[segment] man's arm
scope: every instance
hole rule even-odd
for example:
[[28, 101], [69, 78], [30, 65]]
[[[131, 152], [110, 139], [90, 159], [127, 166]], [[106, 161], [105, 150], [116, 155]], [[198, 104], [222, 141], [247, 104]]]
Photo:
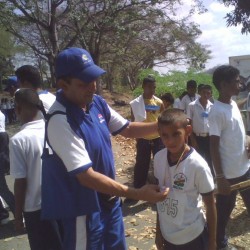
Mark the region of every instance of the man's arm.
[[15, 179], [14, 186], [15, 205], [15, 228], [17, 232], [23, 232], [24, 228], [23, 219], [23, 210], [25, 201], [26, 187], [27, 183], [26, 178], [22, 178], [18, 179]]
[[213, 191], [211, 194], [202, 196], [206, 211], [206, 218], [208, 227], [209, 241], [208, 250], [216, 250], [216, 234], [217, 220], [217, 216], [214, 197]]
[[125, 197], [137, 200], [143, 200], [155, 203], [155, 202], [162, 201], [166, 198], [169, 190], [168, 189], [161, 193], [157, 185], [146, 185], [139, 189], [131, 188], [122, 184], [121, 184], [110, 178], [93, 170], [93, 168], [90, 168], [85, 171], [78, 174], [76, 176], [81, 185], [82, 185], [95, 190], [99, 192], [115, 196]]
[[226, 180], [221, 164], [221, 160], [219, 150], [220, 137], [219, 136], [211, 135], [210, 138], [210, 150], [212, 162], [215, 169], [217, 185], [217, 191], [219, 194], [228, 195], [230, 194], [230, 185], [228, 181]]
[[158, 122], [151, 122], [147, 123], [141, 122], [130, 122], [130, 124], [124, 129], [120, 132], [120, 136], [121, 135], [128, 138], [142, 138], [151, 134], [158, 132]]
[[132, 107], [131, 110], [131, 121], [134, 122], [135, 120], [134, 114], [132, 110]]

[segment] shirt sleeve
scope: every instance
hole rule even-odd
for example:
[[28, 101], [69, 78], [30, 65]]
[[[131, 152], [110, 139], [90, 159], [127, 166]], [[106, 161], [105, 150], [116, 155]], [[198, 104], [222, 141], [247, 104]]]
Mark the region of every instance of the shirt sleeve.
[[24, 149], [22, 143], [18, 140], [14, 138], [11, 138], [10, 141], [9, 145], [10, 159], [10, 174], [16, 179], [22, 178], [26, 178], [27, 176], [27, 170], [26, 161], [24, 153]]
[[214, 190], [214, 184], [213, 177], [211, 173], [210, 169], [206, 163], [204, 161], [203, 168], [198, 168], [198, 173], [196, 176], [195, 183], [197, 187], [197, 189], [200, 194], [205, 194], [210, 192]]
[[221, 114], [214, 109], [212, 109], [209, 114], [209, 135], [221, 136], [221, 132], [223, 127], [223, 114]]
[[48, 129], [48, 136], [49, 142], [52, 148], [55, 152], [61, 159], [67, 169], [67, 171], [72, 173], [72, 174], [81, 172], [86, 170], [92, 166], [92, 162], [86, 149], [85, 145], [84, 140], [77, 135], [71, 128], [67, 120], [66, 115], [55, 115], [49, 120]]
[[125, 128], [129, 125], [129, 121], [121, 116], [121, 115], [114, 110], [109, 106], [108, 106], [110, 111], [111, 117], [110, 115], [110, 120], [108, 124], [109, 129], [112, 135], [116, 135], [118, 134]]

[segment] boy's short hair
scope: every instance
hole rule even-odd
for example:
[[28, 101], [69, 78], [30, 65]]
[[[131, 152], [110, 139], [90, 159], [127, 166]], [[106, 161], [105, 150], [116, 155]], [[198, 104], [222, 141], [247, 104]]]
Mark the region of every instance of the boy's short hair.
[[194, 88], [195, 87], [196, 89], [197, 85], [197, 82], [194, 80], [190, 80], [188, 81], [187, 82], [186, 86], [187, 90], [189, 88]]
[[36, 89], [41, 87], [42, 85], [42, 79], [40, 75], [40, 73], [37, 68], [31, 65], [24, 65], [20, 67], [15, 71], [15, 73], [19, 81], [20, 80], [22, 82], [26, 81], [30, 83]]
[[166, 93], [162, 95], [161, 98], [161, 99], [166, 101], [170, 103], [171, 104], [175, 103], [174, 102], [174, 98], [172, 94], [170, 93]]
[[203, 89], [212, 91], [212, 86], [207, 84], [203, 84], [203, 86], [199, 89], [202, 90], [203, 90]]
[[218, 91], [219, 89], [220, 91], [220, 86], [221, 82], [225, 81], [226, 82], [230, 82], [233, 78], [237, 77], [240, 73], [238, 69], [230, 65], [222, 65], [222, 66], [217, 67], [213, 74], [213, 82]]
[[180, 123], [183, 128], [187, 128], [186, 127], [189, 123], [187, 115], [183, 112], [183, 110], [175, 108], [170, 109], [165, 110], [159, 115], [158, 120], [158, 124], [161, 125], [173, 125], [177, 123], [177, 122]]
[[39, 98], [39, 96], [35, 90], [27, 88], [21, 88], [16, 91], [14, 96], [15, 100], [15, 102], [19, 105], [24, 106], [31, 109], [36, 109], [41, 110], [41, 109], [43, 106], [42, 102]]
[[142, 85], [144, 85], [150, 83], [155, 83], [156, 81], [153, 75], [149, 75], [143, 79], [143, 81]]

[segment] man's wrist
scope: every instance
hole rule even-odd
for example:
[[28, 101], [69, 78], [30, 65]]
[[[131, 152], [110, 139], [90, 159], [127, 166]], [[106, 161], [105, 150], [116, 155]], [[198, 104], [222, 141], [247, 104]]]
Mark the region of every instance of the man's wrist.
[[224, 179], [225, 177], [225, 175], [221, 173], [222, 174], [216, 174], [215, 179]]

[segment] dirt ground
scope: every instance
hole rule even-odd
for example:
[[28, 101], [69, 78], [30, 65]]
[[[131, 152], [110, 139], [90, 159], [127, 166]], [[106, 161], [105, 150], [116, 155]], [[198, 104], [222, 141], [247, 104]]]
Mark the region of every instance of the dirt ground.
[[[154, 245], [155, 229], [155, 220], [156, 214], [155, 205], [144, 202], [139, 202], [135, 204], [130, 204], [124, 203], [123, 208], [124, 220], [128, 250], [155, 250], [156, 246]], [[120, 136], [112, 137], [112, 142], [116, 166], [116, 176], [117, 180], [125, 184], [131, 185], [133, 176], [133, 168], [135, 160], [135, 140], [131, 139], [126, 139]], [[230, 236], [230, 242], [236, 246], [240, 250], [246, 250], [250, 249], [250, 219], [247, 214], [246, 209], [239, 195], [237, 198], [237, 204], [232, 214], [231, 219], [227, 228], [228, 235]], [[114, 109], [128, 119], [130, 114], [129, 102], [133, 97], [129, 94], [121, 94], [115, 93], [111, 95], [108, 91], [104, 91], [103, 95], [113, 109]], [[22, 240], [27, 242], [27, 238], [24, 236], [20, 236], [10, 235], [11, 230], [10, 226], [4, 226], [0, 227], [0, 249], [20, 249], [20, 241]], [[12, 125], [7, 125], [7, 132], [11, 136], [18, 131], [19, 124]], [[8, 232], [8, 237], [5, 238], [3, 231], [5, 228]], [[117, 101], [123, 101], [124, 106], [117, 105]], [[151, 180], [150, 176], [152, 176], [152, 168], [149, 175], [149, 181]], [[25, 250], [29, 248], [22, 247], [22, 250]], [[12, 181], [9, 183], [13, 183], [13, 179]]]

